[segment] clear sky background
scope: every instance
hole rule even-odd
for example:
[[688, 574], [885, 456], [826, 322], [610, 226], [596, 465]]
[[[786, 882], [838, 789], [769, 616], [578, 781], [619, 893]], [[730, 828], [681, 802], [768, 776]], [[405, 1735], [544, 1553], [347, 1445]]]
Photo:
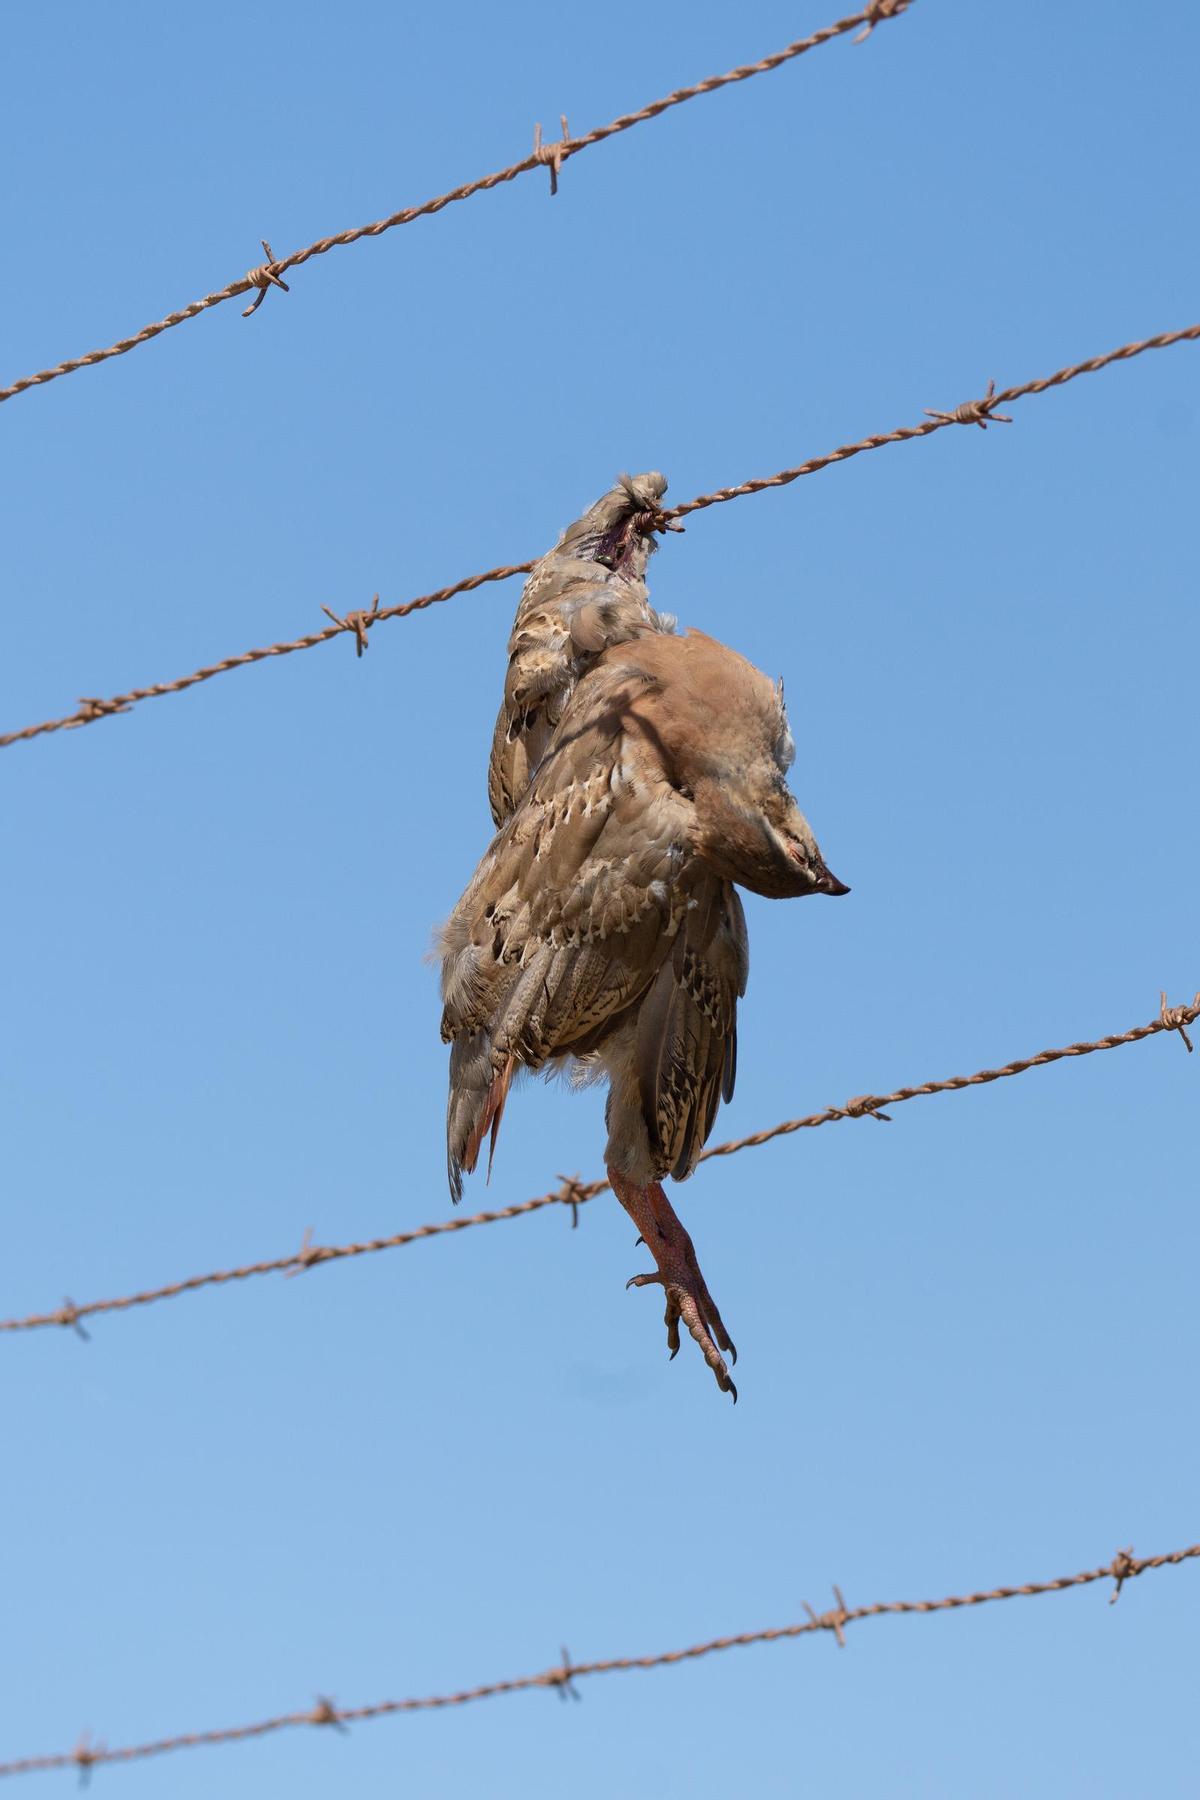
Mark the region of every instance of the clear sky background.
[[[735, 1410], [690, 1347], [668, 1365], [656, 1295], [622, 1290], [645, 1256], [609, 1195], [570, 1222], [560, 1210], [305, 1274], [232, 1286], [68, 1331], [1, 1340], [0, 1757], [246, 1721], [330, 1695], [347, 1705], [539, 1670], [558, 1660], [651, 1651], [801, 1617], [803, 1603], [925, 1597], [1057, 1575], [1200, 1538], [1194, 1150], [1200, 1059], [1164, 1039], [790, 1139], [704, 1168], [677, 1197], [741, 1354]], [[1192, 7], [921, 1], [902, 20], [651, 123], [570, 162], [553, 203], [541, 174], [305, 267], [247, 323], [232, 303], [132, 354], [4, 406], [2, 729], [324, 624], [320, 608], [396, 602], [495, 563], [535, 555], [623, 469], [663, 468], [678, 501], [1200, 316]], [[1012, 426], [944, 432], [694, 518], [652, 564], [654, 600], [785, 677], [799, 749], [794, 783], [849, 900], [747, 904], [753, 950], [738, 1092], [717, 1135], [1137, 1024], [1200, 986], [1195, 780], [1197, 348], [1185, 345], [1018, 404]], [[448, 1215], [441, 1130], [446, 1065], [426, 947], [489, 838], [483, 772], [516, 583], [378, 629], [362, 662], [347, 639], [4, 754], [3, 1314], [114, 1294], [297, 1247], [387, 1234]], [[7, 9], [0, 379], [106, 344], [278, 253], [511, 162], [564, 110], [577, 132], [830, 21], [836, 5], [683, 6], [61, 5]], [[579, 1707], [540, 1693], [335, 1733], [310, 1730], [96, 1775], [107, 1796], [774, 1796], [1182, 1796], [1196, 1793], [1197, 1567], [1106, 1589], [856, 1628], [843, 1653], [825, 1636], [587, 1684]], [[490, 1189], [471, 1181], [465, 1206], [505, 1205], [601, 1167], [601, 1098], [529, 1086], [511, 1104]]]

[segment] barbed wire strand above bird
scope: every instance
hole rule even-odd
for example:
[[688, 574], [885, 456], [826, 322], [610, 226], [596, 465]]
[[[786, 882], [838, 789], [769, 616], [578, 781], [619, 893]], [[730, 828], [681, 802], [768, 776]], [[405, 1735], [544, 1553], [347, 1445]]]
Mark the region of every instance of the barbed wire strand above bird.
[[[413, 600], [391, 606], [355, 610], [340, 617], [329, 613], [334, 622], [319, 631], [226, 657], [172, 680], [132, 689], [107, 698], [84, 697], [75, 712], [0, 734], [0, 749], [61, 730], [82, 727], [128, 711], [144, 700], [176, 694], [236, 669], [317, 647], [345, 634], [353, 635], [359, 655], [373, 626], [416, 613], [489, 583], [532, 571], [536, 558], [475, 573]], [[986, 425], [996, 408], [1051, 389], [1147, 352], [1200, 339], [1200, 322], [1186, 327], [1124, 344], [1118, 348], [996, 393], [992, 387], [981, 399], [962, 403], [949, 412], [930, 410], [926, 422], [871, 435], [767, 476], [718, 489], [661, 512], [663, 529], [693, 513], [721, 503], [778, 488], [872, 450], [925, 438], [954, 425]]]

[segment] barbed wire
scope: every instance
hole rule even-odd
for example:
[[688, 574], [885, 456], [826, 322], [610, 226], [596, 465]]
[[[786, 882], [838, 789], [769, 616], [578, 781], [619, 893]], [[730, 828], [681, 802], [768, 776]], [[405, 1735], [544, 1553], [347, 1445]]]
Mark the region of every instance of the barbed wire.
[[[320, 1264], [403, 1247], [425, 1239], [532, 1214], [554, 1204], [571, 1206], [574, 1224], [578, 1224], [578, 1207], [609, 1188], [606, 1178], [584, 1183], [577, 1177], [560, 1177], [560, 1188], [510, 1206], [451, 1218], [387, 1236], [339, 1245], [314, 1245], [307, 1231], [298, 1252], [188, 1278], [164, 1286], [78, 1305], [68, 1298], [55, 1310], [0, 1321], [0, 1334], [57, 1326], [73, 1329], [84, 1338], [83, 1319], [101, 1314], [125, 1311], [203, 1289], [276, 1273], [295, 1274]], [[782, 1136], [845, 1119], [873, 1118], [889, 1123], [887, 1109], [914, 1099], [986, 1084], [1060, 1061], [1139, 1042], [1165, 1031], [1178, 1032], [1190, 1054], [1193, 1048], [1186, 1028], [1200, 1018], [1200, 991], [1191, 1004], [1169, 1007], [1163, 991], [1157, 1018], [1128, 1031], [1045, 1051], [989, 1070], [903, 1087], [884, 1095], [862, 1094], [846, 1102], [704, 1150], [701, 1160], [718, 1158], [763, 1145]]]
[[[89, 725], [114, 714], [127, 712], [140, 701], [181, 692], [232, 670], [311, 648], [350, 632], [354, 637], [359, 656], [367, 645], [369, 630], [376, 624], [403, 617], [489, 583], [531, 571], [536, 558], [489, 569], [402, 604], [380, 608], [377, 594], [372, 609], [356, 609], [342, 617], [324, 608], [332, 623], [322, 630], [224, 658], [184, 676], [104, 698], [82, 697], [77, 711], [0, 735], [0, 749], [56, 731]], [[786, 485], [865, 452], [926, 437], [949, 426], [1011, 422], [993, 409], [1150, 351], [1200, 339], [1200, 323], [1131, 343], [1059, 370], [1052, 375], [995, 392], [993, 383], [982, 398], [962, 403], [948, 412], [931, 410], [925, 423], [875, 434], [770, 475], [701, 495], [656, 515], [662, 525], [714, 505]]]
[[468, 182], [425, 202], [399, 210], [385, 218], [322, 238], [284, 257], [275, 258], [267, 240], [260, 240], [267, 260], [229, 284], [104, 349], [95, 350], [20, 379], [0, 391], [0, 403], [66, 375], [120, 356], [225, 302], [253, 292], [256, 296], [242, 316], [256, 312], [271, 286], [289, 292], [282, 275], [331, 250], [376, 237], [541, 168], [549, 169], [551, 194], [556, 193], [562, 164], [574, 155], [691, 100], [779, 68], [810, 51], [862, 26], [860, 38], [868, 36], [875, 26], [907, 9], [912, 0], [875, 0], [872, 4], [766, 57], [674, 91], [664, 97], [578, 137], [571, 137], [564, 116], [562, 140], [543, 144], [540, 125], [535, 127], [533, 153], [507, 168]]
[[563, 1648], [561, 1662], [536, 1674], [504, 1679], [444, 1694], [387, 1700], [354, 1707], [340, 1707], [328, 1696], [318, 1696], [311, 1707], [238, 1726], [197, 1731], [114, 1748], [82, 1738], [73, 1750], [0, 1762], [0, 1778], [75, 1767], [84, 1778], [98, 1765], [135, 1762], [177, 1751], [248, 1741], [294, 1727], [315, 1726], [347, 1730], [350, 1725], [405, 1713], [446, 1709], [533, 1689], [554, 1689], [562, 1699], [579, 1697], [575, 1682], [603, 1674], [646, 1671], [692, 1661], [732, 1649], [786, 1641], [826, 1631], [844, 1648], [847, 1627], [871, 1618], [938, 1613], [1018, 1598], [1053, 1594], [1107, 1580], [1115, 1582], [1110, 1604], [1116, 1601], [1125, 1583], [1148, 1571], [1177, 1566], [1200, 1556], [1199, 1543], [1167, 1553], [1138, 1559], [1131, 1548], [1119, 1550], [1109, 1564], [1054, 1579], [920, 1601], [888, 1601], [848, 1607], [840, 1588], [833, 1586], [834, 1606], [820, 1613], [806, 1604], [804, 1621], [713, 1638], [679, 1649], [642, 1655], [575, 1662]]

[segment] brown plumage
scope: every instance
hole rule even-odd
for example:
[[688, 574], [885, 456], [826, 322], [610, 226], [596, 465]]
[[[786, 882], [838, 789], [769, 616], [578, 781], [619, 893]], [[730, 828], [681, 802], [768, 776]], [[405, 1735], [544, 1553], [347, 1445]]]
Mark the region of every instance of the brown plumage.
[[487, 783], [493, 820], [498, 827], [512, 813], [542, 758], [578, 679], [605, 648], [648, 631], [673, 630], [674, 621], [657, 615], [650, 606], [644, 578], [647, 562], [656, 546], [651, 532], [667, 527], [659, 509], [668, 484], [659, 472], [623, 477], [561, 535], [555, 547], [536, 564], [525, 585], [509, 641], [505, 687], [495, 729]]
[[[677, 1350], [682, 1318], [724, 1390], [735, 1392], [720, 1350], [735, 1353], [697, 1265], [690, 1239], [662, 1193], [662, 1175], [689, 1176], [736, 1073], [736, 1005], [747, 975], [746, 933], [734, 881], [773, 898], [848, 891], [830, 873], [784, 779], [793, 751], [780, 690], [740, 656], [697, 631], [676, 638], [650, 610], [642, 576], [649, 523], [631, 485], [604, 498], [622, 517], [592, 535], [617, 532], [617, 568], [606, 572], [549, 572], [539, 595], [529, 591], [571, 538], [571, 531], [530, 580], [510, 646], [509, 679], [496, 735], [489, 788], [500, 829], [442, 934], [444, 1036], [452, 1045], [447, 1138], [451, 1186], [456, 1199], [489, 1131], [493, 1141], [514, 1072], [580, 1062], [609, 1076], [607, 1164], [613, 1187], [656, 1259], [658, 1273], [633, 1278], [665, 1287], [670, 1352]], [[598, 637], [579, 635], [579, 622], [592, 617]]]

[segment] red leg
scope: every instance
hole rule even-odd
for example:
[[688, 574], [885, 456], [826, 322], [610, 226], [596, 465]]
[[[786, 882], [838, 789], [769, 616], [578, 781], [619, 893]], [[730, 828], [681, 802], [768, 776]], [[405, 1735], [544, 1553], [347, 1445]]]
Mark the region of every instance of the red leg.
[[626, 1286], [662, 1285], [667, 1297], [665, 1317], [670, 1355], [673, 1359], [680, 1346], [679, 1324], [681, 1320], [697, 1344], [722, 1391], [731, 1393], [736, 1404], [737, 1392], [720, 1351], [728, 1351], [731, 1361], [736, 1362], [736, 1350], [728, 1335], [699, 1268], [691, 1238], [677, 1216], [659, 1182], [642, 1188], [609, 1166], [608, 1174], [614, 1193], [635, 1224], [657, 1264], [657, 1272], [635, 1275]]

